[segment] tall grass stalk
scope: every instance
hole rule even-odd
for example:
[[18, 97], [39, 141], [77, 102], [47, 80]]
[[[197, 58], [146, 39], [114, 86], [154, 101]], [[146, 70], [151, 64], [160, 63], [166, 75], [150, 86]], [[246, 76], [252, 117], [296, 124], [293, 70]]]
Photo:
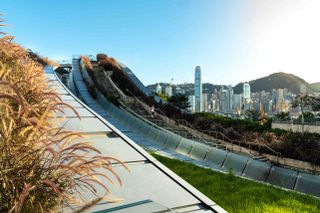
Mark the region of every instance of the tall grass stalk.
[[[84, 137], [78, 133], [58, 127], [57, 119], [54, 119], [57, 113], [70, 105], [64, 103], [54, 90], [49, 87], [41, 65], [31, 59], [26, 50], [14, 42], [13, 37], [0, 32], [0, 39], [0, 212], [47, 212], [64, 206], [71, 207], [77, 204], [91, 202], [79, 199], [79, 193], [89, 192], [98, 197], [90, 203], [94, 203], [101, 198], [110, 195], [110, 185], [122, 185], [121, 179], [113, 169], [113, 163], [117, 163], [128, 169], [122, 162], [115, 158], [102, 156], [100, 152], [88, 142], [78, 139]], [[97, 185], [104, 190], [97, 191]], [[104, 184], [106, 182], [111, 184]]]

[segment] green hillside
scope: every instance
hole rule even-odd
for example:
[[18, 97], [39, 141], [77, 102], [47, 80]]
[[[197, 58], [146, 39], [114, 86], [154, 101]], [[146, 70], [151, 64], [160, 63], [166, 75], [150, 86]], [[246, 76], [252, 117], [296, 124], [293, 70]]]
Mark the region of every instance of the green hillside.
[[[265, 77], [250, 81], [251, 90], [252, 92], [256, 92], [264, 90], [268, 92], [272, 92], [272, 89], [286, 88], [291, 92], [296, 94], [300, 92], [300, 86], [302, 85], [306, 85], [307, 87], [307, 92], [314, 92], [314, 90], [313, 86], [301, 78], [297, 76], [290, 74], [279, 72], [280, 73], [275, 73]], [[234, 93], [238, 93], [236, 94], [242, 93], [243, 87], [243, 83], [238, 83], [234, 88]]]

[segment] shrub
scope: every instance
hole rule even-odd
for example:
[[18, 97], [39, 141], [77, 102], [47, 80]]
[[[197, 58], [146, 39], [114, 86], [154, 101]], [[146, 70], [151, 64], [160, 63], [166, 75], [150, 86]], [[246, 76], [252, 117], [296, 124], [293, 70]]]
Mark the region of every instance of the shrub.
[[274, 116], [274, 117], [279, 120], [282, 121], [286, 121], [290, 120], [290, 113], [288, 112], [281, 112], [277, 114]]
[[283, 153], [283, 156], [314, 163], [319, 165], [320, 163], [320, 136], [319, 134], [304, 132], [306, 133], [297, 132], [293, 132], [289, 131], [284, 137], [282, 142], [278, 145], [278, 149]]
[[97, 57], [97, 61], [106, 60], [107, 60], [108, 56], [107, 55], [103, 53], [99, 53], [98, 55], [97, 53], [96, 59]]
[[98, 54], [97, 57], [99, 66], [103, 68], [105, 72], [106, 71], [113, 71], [111, 78], [112, 80], [121, 90], [125, 94], [129, 96], [135, 96], [144, 98], [146, 97], [142, 91], [138, 88], [135, 85], [124, 72], [121, 67], [115, 59], [111, 57], [108, 57], [104, 54]]
[[107, 57], [107, 55], [103, 54], [98, 54], [97, 57], [98, 62], [100, 66], [101, 66], [107, 71], [111, 71], [120, 72], [122, 71], [120, 66], [117, 61], [113, 58], [111, 57]]
[[89, 71], [93, 69], [91, 62], [89, 58], [85, 56], [80, 56], [80, 58], [84, 64], [87, 71], [88, 70]]
[[32, 51], [33, 50], [28, 50], [27, 52], [29, 57], [34, 61], [42, 65], [43, 67], [48, 66], [52, 66], [59, 67], [59, 63], [58, 65], [57, 63], [53, 61], [48, 59], [47, 57], [43, 57], [39, 55], [39, 54]]

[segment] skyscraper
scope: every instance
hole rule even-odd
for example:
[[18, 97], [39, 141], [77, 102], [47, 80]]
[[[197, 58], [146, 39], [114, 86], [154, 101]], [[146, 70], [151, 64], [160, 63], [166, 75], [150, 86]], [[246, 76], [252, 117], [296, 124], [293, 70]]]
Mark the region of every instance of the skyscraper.
[[251, 91], [250, 86], [248, 82], [245, 82], [243, 85], [243, 109], [244, 111], [252, 109], [251, 108], [251, 103], [252, 105], [251, 96]]
[[243, 85], [243, 98], [246, 99], [250, 99], [251, 97], [251, 91], [250, 86], [248, 82], [245, 82]]
[[172, 95], [172, 85], [170, 84], [166, 86], [165, 89], [165, 95], [170, 98]]
[[203, 106], [202, 111], [207, 112], [208, 110], [208, 94], [204, 93], [203, 95], [202, 93], [202, 102], [203, 100], [202, 108]]
[[227, 102], [228, 96], [227, 98], [228, 93], [227, 95], [227, 90], [222, 87], [218, 94], [219, 100], [219, 111], [223, 113], [226, 113], [227, 111], [227, 106], [228, 100]]
[[232, 112], [233, 105], [232, 101], [233, 93], [233, 89], [231, 85], [229, 87], [228, 85], [227, 92], [227, 101], [226, 99], [227, 103], [227, 107], [226, 111], [230, 113], [231, 112]]
[[233, 94], [232, 101], [233, 104], [232, 105], [233, 111], [239, 115], [240, 113], [241, 115], [242, 105], [242, 94]]
[[158, 94], [162, 93], [162, 88], [160, 84], [158, 82], [156, 88], [156, 93]]
[[195, 110], [196, 112], [200, 112], [203, 111], [202, 93], [202, 83], [201, 74], [201, 70], [200, 66], [196, 66], [195, 73], [194, 93], [195, 95]]
[[190, 112], [194, 113], [195, 111], [195, 96], [194, 95], [190, 95], [189, 97], [188, 95], [188, 101], [190, 105], [189, 110]]

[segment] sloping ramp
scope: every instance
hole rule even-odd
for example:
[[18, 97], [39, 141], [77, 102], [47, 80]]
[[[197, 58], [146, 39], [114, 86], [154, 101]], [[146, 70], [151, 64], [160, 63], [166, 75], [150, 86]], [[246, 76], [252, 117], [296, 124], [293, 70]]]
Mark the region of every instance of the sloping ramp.
[[[124, 199], [123, 203], [113, 204], [102, 202], [90, 209], [89, 212], [226, 212], [222, 208], [201, 193], [174, 173], [164, 166], [136, 144], [102, 116], [108, 118], [105, 112], [88, 94], [83, 83], [82, 79], [80, 80], [77, 75], [74, 75], [75, 86], [82, 97], [86, 97], [86, 101], [92, 106], [92, 110], [72, 94], [68, 89], [64, 87], [54, 74], [47, 74], [47, 79], [52, 80], [51, 86], [56, 87], [60, 96], [71, 105], [75, 106], [79, 112], [81, 120], [77, 119], [70, 110], [65, 110], [65, 119], [62, 124], [68, 129], [79, 131], [88, 134], [86, 141], [91, 141], [92, 145], [99, 149], [103, 154], [121, 159], [129, 168], [131, 172], [129, 173], [120, 166], [115, 166], [115, 170], [120, 177], [124, 184], [124, 188], [116, 188], [106, 183], [113, 193], [114, 197], [119, 197]], [[87, 193], [83, 196], [88, 199], [93, 198], [90, 193]], [[57, 117], [62, 117], [62, 114], [57, 114]], [[99, 115], [95, 112], [102, 113]]]

